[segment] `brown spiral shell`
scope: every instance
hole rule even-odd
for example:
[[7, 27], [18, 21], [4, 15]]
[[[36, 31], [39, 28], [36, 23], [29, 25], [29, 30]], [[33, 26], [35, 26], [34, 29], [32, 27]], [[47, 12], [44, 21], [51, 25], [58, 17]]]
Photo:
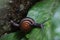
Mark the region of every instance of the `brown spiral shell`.
[[31, 24], [34, 24], [35, 23], [33, 19], [29, 18], [25, 18], [21, 20], [23, 21], [20, 22], [20, 28], [21, 30], [26, 32], [31, 30], [32, 29]]

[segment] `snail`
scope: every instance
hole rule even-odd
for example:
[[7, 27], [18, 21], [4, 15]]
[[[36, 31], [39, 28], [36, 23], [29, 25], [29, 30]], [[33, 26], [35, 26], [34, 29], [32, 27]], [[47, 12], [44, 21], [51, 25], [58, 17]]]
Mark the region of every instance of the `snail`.
[[27, 17], [23, 19], [22, 19], [20, 23], [18, 24], [14, 22], [11, 20], [11, 24], [14, 26], [18, 27], [21, 31], [25, 32], [25, 33], [30, 31], [34, 28], [41, 28], [41, 24], [36, 23], [32, 18]]

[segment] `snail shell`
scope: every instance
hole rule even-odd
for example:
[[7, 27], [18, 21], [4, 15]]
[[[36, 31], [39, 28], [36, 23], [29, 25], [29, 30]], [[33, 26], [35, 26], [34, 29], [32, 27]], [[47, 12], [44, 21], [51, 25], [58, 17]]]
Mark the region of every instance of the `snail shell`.
[[20, 29], [25, 32], [27, 32], [31, 30], [32, 28], [32, 26], [31, 25], [35, 23], [33, 19], [31, 18], [26, 18], [22, 19], [22, 21], [20, 23]]

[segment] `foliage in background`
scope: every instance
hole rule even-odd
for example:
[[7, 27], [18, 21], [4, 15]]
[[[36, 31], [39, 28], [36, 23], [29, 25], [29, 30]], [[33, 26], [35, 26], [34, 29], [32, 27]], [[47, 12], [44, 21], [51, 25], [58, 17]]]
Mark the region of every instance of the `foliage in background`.
[[[27, 34], [26, 37], [30, 39], [28, 40], [60, 40], [59, 36], [60, 38], [60, 30], [59, 32], [60, 28], [60, 24], [59, 26], [60, 22], [60, 17], [59, 19], [60, 15], [59, 17], [60, 9], [60, 5], [59, 7], [60, 1], [60, 0], [44, 0], [44, 1], [36, 3], [29, 11], [27, 17], [30, 17], [34, 19], [37, 23], [42, 23], [44, 20], [51, 19], [49, 20], [45, 23], [44, 24], [44, 28], [40, 29], [38, 29], [36, 28], [31, 31], [31, 33]], [[19, 40], [19, 39], [16, 33], [17, 33], [16, 31], [15, 33], [11, 33], [3, 36], [0, 38], [0, 40]], [[23, 38], [22, 40], [24, 40]]]

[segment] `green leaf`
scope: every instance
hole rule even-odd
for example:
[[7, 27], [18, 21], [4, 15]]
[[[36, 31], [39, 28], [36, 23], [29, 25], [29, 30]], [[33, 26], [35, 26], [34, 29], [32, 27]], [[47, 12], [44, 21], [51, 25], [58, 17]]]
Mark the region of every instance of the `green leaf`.
[[29, 40], [54, 40], [54, 28], [52, 24], [51, 18], [52, 18], [55, 12], [59, 5], [59, 0], [47, 0], [49, 1], [46, 0], [42, 2], [39, 2], [30, 9], [28, 13], [27, 17], [29, 17], [35, 20], [35, 22], [40, 23], [44, 22], [45, 20], [49, 19], [51, 20], [49, 20], [45, 23], [43, 24], [45, 25], [44, 28], [40, 29], [36, 29], [38, 28], [34, 29], [33, 30], [30, 34], [29, 37], [30, 35]]

